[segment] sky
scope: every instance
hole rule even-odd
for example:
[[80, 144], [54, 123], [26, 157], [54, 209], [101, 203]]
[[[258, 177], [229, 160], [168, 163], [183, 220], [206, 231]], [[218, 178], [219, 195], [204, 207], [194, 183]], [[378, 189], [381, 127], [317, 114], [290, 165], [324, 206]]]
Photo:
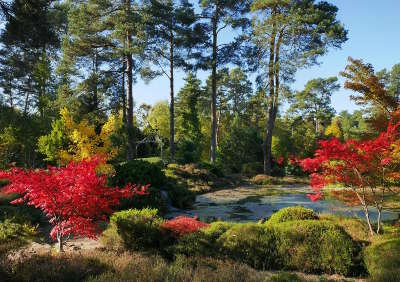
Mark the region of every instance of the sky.
[[[308, 80], [319, 77], [326, 78], [332, 76], [339, 76], [339, 72], [344, 70], [349, 56], [358, 59], [362, 59], [366, 62], [371, 63], [377, 71], [385, 68], [389, 69], [395, 64], [400, 62], [400, 19], [399, 15], [400, 7], [400, 0], [327, 0], [339, 8], [338, 17], [348, 31], [348, 41], [344, 44], [340, 50], [331, 49], [325, 57], [320, 58], [320, 65], [298, 71], [296, 75], [296, 81], [291, 85], [292, 89], [301, 90]], [[137, 106], [143, 103], [153, 104], [161, 100], [167, 100], [169, 97], [169, 83], [167, 77], [160, 77], [147, 84], [139, 80], [134, 87], [135, 102]], [[345, 110], [352, 112], [358, 108], [349, 98], [351, 91], [343, 88], [344, 79], [338, 77], [342, 86], [340, 90], [333, 94], [332, 99], [332, 103], [337, 112]], [[177, 93], [184, 83], [183, 78], [185, 73], [177, 71], [175, 85], [175, 92]], [[201, 72], [197, 76], [204, 81], [209, 74], [208, 72]]]

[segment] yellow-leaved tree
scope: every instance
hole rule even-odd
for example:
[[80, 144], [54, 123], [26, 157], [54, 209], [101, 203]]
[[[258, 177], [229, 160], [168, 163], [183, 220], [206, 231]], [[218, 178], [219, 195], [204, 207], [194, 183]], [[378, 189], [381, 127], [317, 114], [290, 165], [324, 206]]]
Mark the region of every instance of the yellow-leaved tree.
[[46, 160], [57, 163], [61, 165], [65, 165], [71, 161], [79, 161], [90, 158], [96, 155], [104, 156], [108, 160], [113, 159], [119, 152], [120, 148], [112, 144], [112, 137], [122, 125], [122, 121], [118, 116], [110, 115], [107, 121], [102, 127], [100, 133], [97, 133], [95, 125], [90, 124], [88, 120], [84, 118], [78, 122], [76, 121], [68, 110], [65, 108], [60, 111], [60, 118], [52, 123], [52, 131], [47, 135], [40, 137], [38, 146], [40, 152], [46, 156]]
[[331, 123], [325, 130], [325, 135], [329, 137], [335, 137], [339, 139], [341, 139], [343, 136], [341, 125], [339, 120], [335, 118], [333, 119], [332, 119]]

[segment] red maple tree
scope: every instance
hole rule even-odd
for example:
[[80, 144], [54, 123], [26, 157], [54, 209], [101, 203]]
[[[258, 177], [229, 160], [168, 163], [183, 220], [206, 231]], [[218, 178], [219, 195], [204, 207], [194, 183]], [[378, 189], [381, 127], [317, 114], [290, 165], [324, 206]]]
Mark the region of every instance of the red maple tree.
[[0, 179], [8, 179], [10, 184], [4, 187], [4, 191], [9, 194], [15, 193], [22, 196], [10, 203], [15, 204], [27, 204], [41, 209], [48, 218], [53, 227], [50, 233], [51, 238], [58, 241], [58, 247], [59, 251], [63, 251], [63, 245], [71, 235], [78, 236], [83, 236], [91, 238], [96, 238], [99, 232], [98, 223], [107, 220], [109, 215], [113, 212], [113, 207], [118, 206], [121, 198], [127, 198], [137, 195], [146, 195], [148, 186], [138, 186], [129, 184], [122, 188], [114, 187], [112, 188], [107, 186], [107, 176], [98, 173], [97, 168], [104, 163], [104, 158], [99, 157], [95, 157], [89, 160], [84, 160], [80, 162], [72, 162], [65, 167], [48, 167], [48, 169], [26, 170], [18, 168], [13, 168], [8, 171], [0, 171]]
[[322, 188], [329, 184], [334, 184], [339, 183], [345, 186], [347, 192], [353, 193], [353, 198], [356, 197], [364, 210], [371, 234], [375, 233], [372, 227], [369, 214], [369, 206], [374, 206], [378, 212], [378, 224], [376, 233], [379, 233], [381, 228], [381, 213], [384, 206], [385, 197], [390, 193], [399, 193], [395, 190], [400, 186], [400, 157], [398, 151], [400, 147], [400, 122], [394, 125], [389, 123], [387, 130], [379, 134], [377, 138], [370, 140], [360, 141], [350, 140], [343, 143], [339, 140], [335, 138], [328, 140], [324, 140], [319, 143], [320, 147], [315, 153], [314, 158], [305, 159], [300, 162], [304, 170], [311, 173], [311, 186], [315, 193], [307, 195], [313, 201], [318, 201], [323, 195]]

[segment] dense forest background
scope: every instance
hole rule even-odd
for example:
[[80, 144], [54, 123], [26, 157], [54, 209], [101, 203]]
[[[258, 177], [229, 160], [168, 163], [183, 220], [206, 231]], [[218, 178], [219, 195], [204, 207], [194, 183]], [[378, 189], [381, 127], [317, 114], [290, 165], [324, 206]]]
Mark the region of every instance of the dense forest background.
[[[292, 85], [297, 70], [317, 64], [319, 58], [331, 49], [340, 48], [347, 40], [347, 31], [337, 17], [338, 8], [326, 2], [304, 1], [247, 1], [221, 0], [183, 1], [163, 0], [118, 1], [96, 0], [80, 1], [17, 0], [0, 2], [0, 168], [7, 168], [13, 165], [28, 167], [42, 167], [48, 164], [61, 165], [73, 160], [80, 160], [96, 154], [105, 154], [110, 162], [119, 162], [136, 158], [162, 155], [163, 159], [180, 163], [209, 162], [231, 173], [248, 172], [274, 174], [296, 173], [289, 160], [311, 156], [320, 140], [335, 136], [342, 140], [372, 138], [384, 129], [390, 116], [398, 107], [400, 96], [400, 64], [378, 71], [361, 60], [349, 58], [348, 66], [340, 75], [346, 79], [345, 87], [355, 91], [353, 98], [361, 108], [353, 112], [336, 112], [331, 104], [331, 95], [341, 87], [337, 77], [315, 77], [300, 90], [293, 90]], [[162, 75], [170, 81], [169, 101], [161, 101], [153, 105], [135, 103], [135, 83], [139, 80], [149, 81]], [[184, 87], [174, 94], [175, 72], [182, 69], [187, 73]], [[223, 31], [234, 32], [235, 36], [230, 42], [220, 38]], [[202, 81], [195, 75], [199, 70], [209, 72], [209, 79]]]

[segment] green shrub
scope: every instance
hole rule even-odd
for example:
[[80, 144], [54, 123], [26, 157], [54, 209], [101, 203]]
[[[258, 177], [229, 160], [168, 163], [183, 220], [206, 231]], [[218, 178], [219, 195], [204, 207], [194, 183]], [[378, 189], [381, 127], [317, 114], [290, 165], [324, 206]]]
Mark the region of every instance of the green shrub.
[[250, 223], [248, 224], [236, 224], [225, 232], [217, 241], [222, 247], [223, 251], [228, 257], [245, 263], [253, 267], [261, 269], [274, 269], [277, 265], [278, 259], [276, 251], [276, 239], [273, 230], [260, 225]]
[[117, 212], [111, 216], [110, 223], [107, 229], [103, 232], [101, 240], [105, 246], [112, 249], [115, 248], [119, 249], [123, 248], [131, 250], [144, 250], [156, 248], [159, 248], [162, 236], [161, 227], [163, 220], [158, 215], [158, 211], [155, 209], [147, 209], [140, 210], [134, 209]]
[[130, 208], [141, 209], [149, 207], [152, 208], [156, 208], [162, 213], [166, 212], [168, 203], [166, 198], [162, 194], [163, 190], [167, 192], [172, 205], [178, 208], [189, 208], [195, 202], [195, 194], [188, 190], [187, 187], [176, 181], [175, 179], [167, 178], [160, 165], [145, 161], [139, 160], [136, 160], [115, 166], [116, 174], [111, 180], [112, 184], [121, 187], [128, 183], [137, 184], [151, 184], [149, 190], [149, 195], [140, 197], [135, 197], [131, 199], [125, 199], [123, 200], [120, 208], [121, 210]]
[[207, 256], [216, 257], [221, 256], [222, 248], [220, 242], [217, 242], [220, 236], [233, 226], [235, 225], [234, 223], [222, 222], [213, 222], [208, 227], [200, 229], [196, 232], [186, 235], [180, 238], [174, 245], [169, 248], [168, 253], [171, 255], [178, 255], [182, 254], [186, 256]]
[[146, 161], [140, 160], [135, 160], [120, 164], [115, 166], [115, 176], [111, 180], [113, 185], [121, 187], [128, 183], [137, 184], [143, 184], [141, 185], [151, 184], [152, 187], [161, 188], [167, 183], [167, 179], [161, 168], [157, 165]]
[[5, 219], [4, 221], [0, 221], [0, 256], [27, 243], [28, 240], [33, 238], [36, 234], [36, 228], [28, 223], [20, 223], [16, 222], [12, 219]]
[[8, 184], [10, 182], [8, 180], [4, 179], [0, 179], [0, 188]]
[[151, 184], [151, 185], [148, 191], [149, 195], [146, 196], [134, 197], [130, 199], [125, 199], [121, 201], [120, 210], [132, 208], [140, 209], [148, 207], [153, 208], [158, 208], [161, 212], [165, 212], [167, 207], [167, 201], [162, 197], [161, 190], [168, 183], [167, 179], [160, 166], [141, 160], [135, 160], [120, 164], [115, 166], [115, 176], [110, 181], [112, 186], [117, 186], [122, 187], [129, 183], [142, 185]]
[[354, 274], [359, 263], [356, 260], [360, 250], [358, 246], [346, 232], [340, 227], [332, 222], [326, 221], [306, 220], [308, 221], [292, 221], [266, 226], [273, 227], [277, 240], [276, 245], [279, 258], [286, 269], [295, 270], [300, 270], [306, 272], [313, 272], [336, 273], [345, 275]]
[[296, 162], [291, 163], [289, 162], [285, 167], [285, 175], [290, 176], [303, 176], [307, 175], [303, 170], [300, 165]]
[[258, 224], [252, 223], [240, 224], [221, 222], [212, 223], [209, 227], [180, 238], [176, 244], [170, 247], [169, 251], [176, 255], [181, 254], [188, 256], [207, 256], [232, 259], [243, 262], [258, 269], [284, 269], [318, 273], [359, 274], [364, 271], [360, 257], [360, 246], [339, 226], [329, 221], [315, 220], [306, 220], [304, 221], [293, 221], [280, 223]]
[[169, 183], [166, 190], [167, 192], [172, 205], [175, 207], [182, 209], [190, 208], [195, 201], [196, 197], [195, 193], [194, 193], [187, 189], [187, 187], [177, 183]]
[[28, 223], [33, 224], [40, 223], [42, 212], [38, 209], [31, 207], [32, 206], [20, 205], [16, 206], [12, 205], [0, 205], [0, 221], [3, 221], [8, 218], [12, 218], [14, 222], [21, 223], [19, 224]]
[[260, 162], [253, 162], [251, 163], [246, 163], [242, 165], [242, 169], [241, 170], [242, 174], [250, 176], [253, 176], [263, 172], [263, 164]]
[[385, 240], [375, 242], [366, 248], [364, 252], [364, 258], [367, 269], [372, 278], [372, 281], [386, 281], [384, 282], [398, 281], [400, 274], [400, 238], [392, 238]]
[[281, 272], [278, 274], [265, 281], [268, 282], [304, 282], [307, 281], [301, 278], [297, 275], [293, 273]]
[[219, 167], [223, 167], [226, 172], [240, 173], [242, 169], [242, 165], [244, 164], [262, 160], [262, 145], [263, 141], [257, 129], [244, 122], [244, 120], [236, 116], [231, 121], [227, 130], [218, 145], [217, 157], [216, 161]]
[[203, 162], [202, 162], [198, 164], [198, 166], [200, 169], [204, 169], [209, 171], [211, 173], [217, 176], [218, 177], [224, 177], [223, 171], [217, 166], [209, 163]]
[[19, 240], [28, 238], [36, 234], [36, 228], [28, 224], [23, 224], [17, 223], [10, 219], [7, 219], [2, 222], [0, 222], [0, 244], [15, 240]]
[[235, 223], [231, 222], [218, 221], [210, 224], [208, 227], [201, 230], [208, 238], [214, 241], [215, 241], [223, 234], [231, 228], [236, 225]]
[[186, 139], [182, 139], [177, 142], [177, 143], [175, 155], [176, 161], [180, 164], [196, 163], [200, 160], [201, 154], [201, 146], [199, 146], [198, 142], [195, 142], [191, 140]]
[[169, 164], [165, 170], [164, 170], [170, 182], [175, 185], [187, 190], [193, 193], [202, 193], [211, 191], [214, 186], [220, 187], [227, 184], [225, 178], [220, 178], [210, 170], [208, 168], [204, 168], [204, 165], [192, 164], [181, 165], [177, 164]]
[[328, 214], [327, 214], [318, 215], [320, 219], [325, 219], [331, 221], [340, 226], [356, 241], [367, 241], [370, 239], [370, 235], [368, 226], [365, 220], [358, 218], [352, 218], [334, 215]]
[[278, 223], [296, 220], [314, 220], [318, 219], [318, 215], [311, 209], [308, 209], [300, 206], [296, 206], [294, 207], [290, 207], [284, 208], [273, 214], [268, 221], [268, 223]]

